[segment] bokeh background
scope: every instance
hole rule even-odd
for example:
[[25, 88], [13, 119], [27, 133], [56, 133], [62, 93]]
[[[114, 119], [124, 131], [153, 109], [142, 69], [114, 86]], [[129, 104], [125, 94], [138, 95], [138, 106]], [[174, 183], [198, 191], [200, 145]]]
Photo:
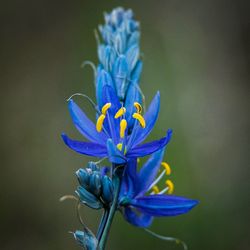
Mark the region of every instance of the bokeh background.
[[[179, 217], [156, 219], [151, 229], [158, 233], [183, 239], [192, 250], [217, 250], [249, 249], [249, 144], [249, 121], [250, 7], [247, 1], [203, 1], [155, 1], [151, 0], [136, 1], [34, 0], [1, 1], [0, 18], [1, 33], [0, 60], [1, 110], [1, 134], [0, 229], [0, 250], [34, 250], [79, 249], [68, 232], [82, 228], [76, 218], [74, 201], [59, 202], [59, 198], [65, 194], [73, 194], [77, 183], [74, 172], [90, 159], [77, 154], [67, 148], [59, 137], [62, 130], [76, 138], [82, 138], [72, 125], [67, 108], [66, 99], [75, 92], [81, 92], [93, 97], [93, 71], [89, 68], [80, 68], [81, 63], [86, 59], [97, 63], [96, 44], [93, 31], [103, 21], [103, 12], [119, 6], [133, 9], [142, 27], [141, 49], [143, 53], [144, 67], [141, 84], [148, 103], [156, 91], [160, 89], [162, 99], [160, 116], [156, 127], [150, 137], [160, 137], [169, 127], [174, 129], [174, 135], [165, 158], [173, 168], [172, 179], [176, 185], [175, 193], [200, 200], [200, 205], [188, 214]], [[142, 230], [133, 227], [123, 220], [121, 215], [117, 214], [114, 221], [107, 248], [115, 250], [136, 249], [181, 249], [180, 246], [153, 238]], [[83, 207], [82, 215], [87, 224], [95, 231], [100, 214]], [[88, 107], [88, 114], [92, 111], [83, 99], [79, 97], [77, 101], [82, 106]]]

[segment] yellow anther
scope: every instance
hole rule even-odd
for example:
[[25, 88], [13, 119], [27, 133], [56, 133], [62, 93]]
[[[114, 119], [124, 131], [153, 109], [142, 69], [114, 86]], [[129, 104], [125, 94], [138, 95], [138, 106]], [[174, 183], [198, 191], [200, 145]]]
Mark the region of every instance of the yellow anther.
[[143, 117], [144, 116], [142, 116], [138, 113], [134, 113], [133, 116], [133, 118], [138, 120], [142, 128], [145, 128], [146, 127], [146, 123]]
[[106, 115], [107, 110], [111, 107], [111, 103], [106, 103], [102, 108], [102, 109], [101, 111], [103, 115]]
[[97, 120], [96, 125], [96, 130], [99, 132], [103, 131], [102, 130], [105, 117], [104, 113], [103, 115], [102, 113]]
[[127, 121], [124, 119], [122, 119], [120, 123], [120, 138], [124, 138], [126, 129], [127, 127]]
[[168, 180], [165, 182], [168, 188], [167, 192], [168, 194], [172, 194], [174, 190], [174, 185], [172, 181], [170, 180]]
[[140, 163], [140, 158], [137, 158], [137, 163]]
[[115, 115], [115, 117], [116, 119], [120, 117], [125, 114], [126, 110], [126, 108], [125, 107], [121, 107], [117, 112]]
[[118, 143], [117, 146], [117, 148], [121, 151], [122, 151], [122, 147], [123, 147], [122, 143]]
[[136, 108], [137, 112], [137, 113], [141, 114], [142, 110], [142, 106], [137, 102], [134, 102], [134, 107]]
[[165, 168], [166, 172], [166, 175], [170, 175], [171, 173], [171, 169], [169, 165], [170, 164], [165, 163], [167, 162], [163, 162], [162, 161], [161, 166]]
[[[118, 150], [122, 151], [123, 149], [123, 144], [121, 143], [119, 143], [115, 146], [119, 149]], [[124, 152], [124, 156], [127, 152], [127, 148], [125, 145], [124, 150], [123, 154]]]
[[158, 194], [160, 192], [158, 186], [157, 187], [156, 185], [152, 187], [152, 191], [156, 194]]

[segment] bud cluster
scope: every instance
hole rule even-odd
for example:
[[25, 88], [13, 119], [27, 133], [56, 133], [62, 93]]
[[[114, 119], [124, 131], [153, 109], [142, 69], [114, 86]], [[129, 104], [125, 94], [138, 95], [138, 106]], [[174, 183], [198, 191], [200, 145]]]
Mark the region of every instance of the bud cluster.
[[108, 207], [111, 202], [112, 202], [113, 198], [113, 186], [111, 178], [102, 171], [100, 169], [94, 162], [89, 162], [85, 169], [81, 168], [76, 172], [80, 186], [77, 187], [76, 193], [79, 198], [81, 203], [85, 204], [91, 208], [96, 209], [100, 209], [104, 207]]
[[139, 23], [133, 19], [133, 13], [130, 9], [126, 11], [122, 8], [115, 8], [110, 14], [106, 13], [105, 16], [105, 24], [98, 27], [103, 40], [103, 43], [98, 44], [98, 54], [99, 62], [96, 86], [97, 84], [97, 100], [99, 105], [101, 105], [98, 91], [101, 91], [103, 85], [106, 84], [110, 85], [115, 89], [120, 100], [125, 101], [129, 85], [139, 83], [140, 76], [142, 68], [142, 62], [140, 59], [140, 53], [139, 42], [140, 38]]

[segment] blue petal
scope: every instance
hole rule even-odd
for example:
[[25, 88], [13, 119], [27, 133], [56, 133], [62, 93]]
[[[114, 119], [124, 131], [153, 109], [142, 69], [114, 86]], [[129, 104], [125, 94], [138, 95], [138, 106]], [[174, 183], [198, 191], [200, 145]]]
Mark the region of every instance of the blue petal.
[[137, 160], [136, 158], [132, 159], [129, 159], [125, 167], [124, 173], [123, 173], [121, 186], [119, 196], [120, 203], [121, 202], [125, 199], [134, 197], [134, 193], [135, 194], [138, 177], [137, 176]]
[[107, 119], [105, 119], [104, 124], [105, 127], [108, 131], [114, 141], [115, 144], [117, 144], [119, 140], [119, 127], [120, 127], [119, 123], [119, 119], [115, 119], [114, 117], [116, 112], [120, 109], [121, 105], [117, 96], [114, 89], [110, 86], [109, 85], [105, 85], [103, 88], [102, 92], [103, 98], [103, 102], [104, 104], [109, 103], [111, 103], [111, 107], [108, 109], [107, 114]]
[[126, 207], [123, 214], [125, 219], [131, 224], [138, 227], [144, 227], [142, 228], [148, 227], [150, 226], [153, 220], [153, 217], [149, 215], [141, 213], [139, 214], [133, 211], [130, 207]]
[[138, 174], [137, 185], [137, 194], [138, 196], [148, 191], [148, 189], [154, 180], [159, 170], [159, 168], [161, 165], [162, 160], [164, 155], [165, 148], [161, 148], [163, 149], [157, 151], [151, 155], [151, 156], [143, 166], [141, 169]]
[[67, 146], [73, 150], [81, 154], [98, 157], [105, 157], [107, 154], [107, 148], [102, 145], [95, 143], [89, 142], [85, 142], [73, 140], [68, 137], [64, 134], [61, 134], [62, 138]]
[[106, 85], [111, 86], [111, 88], [114, 88], [114, 84], [111, 77], [109, 73], [99, 67], [98, 68], [96, 80], [96, 94], [97, 102], [99, 106], [100, 110], [105, 103], [106, 103], [104, 99], [103, 101], [103, 87]]
[[119, 99], [116, 93], [114, 88], [107, 84], [103, 86], [102, 93], [103, 104], [109, 103], [113, 104], [112, 105], [109, 110], [113, 110], [111, 111], [116, 112], [121, 106]]
[[141, 103], [141, 95], [138, 88], [139, 88], [137, 84], [135, 83], [131, 83], [128, 88], [126, 96], [125, 104], [126, 112], [126, 119], [128, 123], [128, 127], [130, 128], [133, 126], [135, 119], [131, 117], [136, 110], [134, 106], [134, 102], [138, 102]]
[[78, 130], [84, 137], [93, 142], [99, 142], [106, 143], [107, 137], [103, 132], [98, 133], [94, 124], [86, 115], [75, 102], [71, 99], [68, 104], [71, 116], [74, 124]]
[[144, 145], [137, 146], [133, 148], [128, 152], [126, 156], [129, 158], [130, 157], [142, 157], [151, 154], [160, 149], [164, 147], [170, 141], [172, 133], [172, 130], [169, 129], [167, 132], [167, 135], [159, 140], [156, 140], [148, 143], [142, 144]]
[[139, 124], [136, 128], [136, 135], [134, 142], [132, 142], [133, 145], [137, 145], [141, 143], [149, 134], [153, 128], [158, 117], [158, 115], [160, 107], [160, 94], [161, 93], [157, 92], [148, 109], [144, 116], [144, 118], [146, 123], [146, 127], [144, 128], [142, 128]]
[[122, 164], [126, 163], [126, 159], [124, 155], [121, 152], [116, 146], [113, 142], [112, 139], [108, 139], [107, 142], [107, 149], [108, 155], [110, 162], [117, 164]]
[[198, 200], [193, 200], [178, 196], [170, 195], [150, 195], [131, 200], [130, 203], [133, 206], [137, 208], [142, 212], [148, 214], [152, 216], [174, 216], [186, 213], [190, 210], [196, 205], [198, 204]]

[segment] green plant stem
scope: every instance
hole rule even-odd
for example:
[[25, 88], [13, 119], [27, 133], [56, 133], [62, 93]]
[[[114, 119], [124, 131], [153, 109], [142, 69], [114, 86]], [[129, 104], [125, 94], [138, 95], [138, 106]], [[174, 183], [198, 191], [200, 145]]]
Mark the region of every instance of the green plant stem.
[[109, 209], [105, 209], [102, 216], [100, 224], [98, 228], [97, 234], [96, 238], [98, 239], [98, 242], [101, 238], [104, 228], [108, 218], [109, 213]]
[[107, 240], [111, 225], [115, 214], [118, 202], [119, 193], [120, 189], [120, 179], [119, 177], [115, 172], [113, 177], [114, 193], [114, 197], [112, 205], [110, 209], [110, 210], [107, 221], [102, 234], [101, 238], [99, 242], [99, 248], [100, 250], [104, 250], [105, 249], [105, 245]]

